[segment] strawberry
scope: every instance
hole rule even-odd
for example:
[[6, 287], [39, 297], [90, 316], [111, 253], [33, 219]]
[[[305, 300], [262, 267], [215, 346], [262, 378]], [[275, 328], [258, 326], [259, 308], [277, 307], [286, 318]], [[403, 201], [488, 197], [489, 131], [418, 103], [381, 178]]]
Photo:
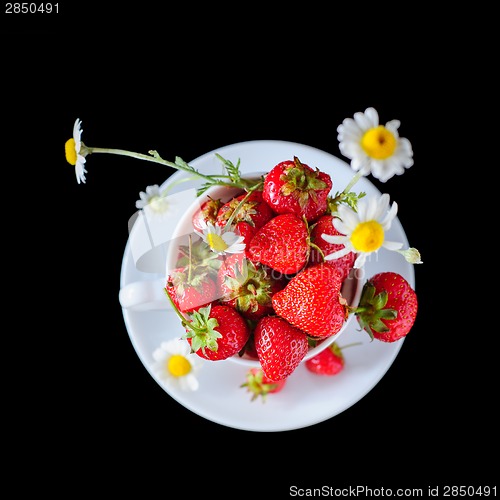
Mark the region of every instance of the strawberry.
[[346, 319], [348, 311], [345, 301], [341, 295], [342, 275], [335, 265], [330, 262], [325, 262], [307, 267], [292, 278], [284, 289], [273, 295], [272, 304], [276, 313], [296, 327], [302, 330], [312, 337], [319, 339], [323, 339], [335, 334], [340, 330]]
[[192, 313], [187, 321], [182, 321], [187, 333], [186, 337], [192, 349], [198, 356], [211, 361], [223, 360], [236, 354], [243, 349], [250, 336], [250, 329], [247, 323], [244, 319], [234, 308], [224, 305], [216, 305], [200, 309]]
[[[231, 199], [220, 207], [217, 213], [216, 223], [223, 227], [233, 216], [232, 224], [243, 222], [257, 230], [270, 220], [275, 215], [269, 205], [263, 199], [262, 191], [255, 190], [250, 193], [244, 193]], [[237, 210], [235, 215], [236, 208]]]
[[248, 255], [251, 260], [257, 262], [264, 264], [277, 271], [284, 274], [294, 274], [304, 267], [308, 261], [310, 249], [307, 223], [300, 217], [292, 213], [288, 213], [276, 216], [259, 229], [252, 239], [248, 248]]
[[235, 232], [244, 238], [243, 242], [246, 244], [245, 253], [248, 257], [248, 248], [251, 240], [257, 231], [261, 227], [267, 222], [272, 219], [275, 215], [269, 206], [262, 198], [262, 191], [254, 191], [250, 193], [244, 193], [235, 197], [221, 206], [218, 212], [216, 222], [219, 226], [223, 227], [229, 222], [233, 226]]
[[314, 374], [330, 376], [335, 375], [343, 370], [345, 362], [344, 356], [339, 346], [334, 342], [331, 344], [322, 351], [306, 361], [304, 363], [307, 369]]
[[255, 329], [254, 334], [255, 348], [262, 368], [266, 376], [272, 381], [280, 381], [285, 379], [290, 376], [304, 358], [308, 351], [308, 341], [307, 336], [304, 332], [290, 324], [285, 319], [272, 315], [268, 315], [260, 319]]
[[218, 212], [223, 203], [220, 199], [212, 199], [211, 197], [207, 196], [208, 199], [202, 203], [192, 216], [192, 222], [193, 228], [197, 231], [202, 232], [204, 227], [206, 223], [210, 222], [214, 224], [216, 223], [217, 215]]
[[218, 273], [218, 288], [221, 293], [221, 303], [235, 307], [245, 318], [249, 319], [256, 320], [265, 315], [273, 312], [271, 298], [274, 293], [283, 288], [283, 282], [273, 278], [261, 264], [256, 264], [245, 258], [243, 254], [232, 254], [226, 258]]
[[[310, 229], [311, 252], [308, 264], [310, 265], [324, 261], [324, 257], [336, 251], [343, 249], [345, 245], [329, 243], [322, 238], [322, 234], [335, 235], [342, 235], [333, 225], [334, 216], [330, 214], [325, 214], [318, 219]], [[355, 252], [349, 252], [347, 255], [331, 261], [341, 272], [344, 280], [347, 277], [354, 264], [356, 257]]]
[[252, 393], [251, 401], [256, 400], [259, 396], [262, 398], [262, 402], [265, 402], [267, 394], [280, 392], [286, 384], [286, 379], [275, 382], [269, 379], [265, 374], [262, 369], [254, 367], [248, 370], [246, 374], [246, 382], [239, 387], [246, 387], [248, 392]]
[[165, 289], [177, 308], [182, 312], [186, 313], [191, 312], [201, 307], [205, 307], [218, 299], [220, 295], [215, 282], [207, 273], [197, 273], [190, 277], [188, 267], [177, 268], [170, 272], [169, 276], [167, 277]]
[[386, 342], [394, 342], [406, 336], [412, 328], [415, 321], [418, 309], [418, 302], [416, 293], [406, 279], [398, 273], [387, 271], [376, 274], [368, 279], [363, 288], [359, 304], [354, 310], [360, 325], [371, 337]]
[[298, 158], [294, 156], [294, 160], [287, 160], [279, 163], [273, 167], [265, 177], [263, 191], [263, 197], [276, 214], [293, 213], [299, 217], [304, 216], [309, 223], [326, 212], [328, 204], [328, 196], [333, 184], [329, 175], [300, 162]]

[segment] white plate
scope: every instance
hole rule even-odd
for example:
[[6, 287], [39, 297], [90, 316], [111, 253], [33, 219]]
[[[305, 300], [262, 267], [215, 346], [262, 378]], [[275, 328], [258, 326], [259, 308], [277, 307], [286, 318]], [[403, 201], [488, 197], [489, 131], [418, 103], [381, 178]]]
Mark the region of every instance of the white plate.
[[[371, 342], [366, 332], [358, 330], [357, 322], [352, 321], [337, 343], [341, 346], [356, 342], [362, 343], [344, 350], [345, 368], [340, 374], [330, 377], [323, 377], [310, 373], [302, 364], [293, 372], [282, 391], [268, 396], [264, 404], [259, 400], [251, 401], [249, 392], [239, 386], [245, 381], [246, 367], [227, 361], [205, 361], [199, 373], [200, 389], [194, 392], [185, 392], [163, 388], [167, 394], [188, 409], [202, 417], [222, 425], [242, 430], [267, 432], [293, 430], [313, 425], [331, 418], [347, 409], [364, 397], [382, 378], [396, 358], [404, 339], [395, 343]], [[188, 163], [203, 173], [221, 172], [221, 162], [216, 158], [215, 152], [236, 164], [240, 158], [241, 173], [248, 174], [258, 171], [268, 171], [277, 163], [297, 156], [302, 162], [331, 174], [334, 192], [342, 190], [352, 178], [353, 172], [347, 163], [328, 153], [306, 145], [283, 141], [259, 140], [234, 144], [216, 149]], [[163, 387], [153, 374], [151, 368], [153, 361], [152, 354], [162, 341], [181, 336], [184, 332], [177, 317], [172, 310], [140, 312], [123, 309], [124, 320], [132, 343], [140, 359], [153, 378]], [[393, 271], [401, 274], [415, 288], [414, 268], [400, 254], [381, 249], [376, 258], [367, 261], [364, 271], [367, 278], [380, 271]], [[136, 270], [128, 242], [122, 262], [121, 287], [133, 281], [160, 277]], [[171, 194], [201, 185], [201, 181], [188, 180], [189, 174], [177, 170], [161, 187], [171, 186]], [[408, 247], [407, 237], [400, 222], [396, 217], [388, 234], [388, 239], [401, 242]], [[379, 190], [366, 178], [361, 178], [353, 188], [356, 192], [363, 191], [369, 194], [380, 194]], [[186, 199], [186, 207], [194, 200]]]

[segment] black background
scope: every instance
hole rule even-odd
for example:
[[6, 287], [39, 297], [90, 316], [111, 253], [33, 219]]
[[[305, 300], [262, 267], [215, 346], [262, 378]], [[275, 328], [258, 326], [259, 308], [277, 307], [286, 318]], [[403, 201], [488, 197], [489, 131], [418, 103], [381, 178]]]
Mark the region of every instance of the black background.
[[[62, 477], [88, 493], [121, 487], [155, 489], [168, 493], [174, 485], [202, 494], [208, 492], [232, 497], [236, 490], [288, 498], [288, 487], [355, 486], [402, 488], [496, 483], [491, 456], [498, 441], [497, 380], [492, 343], [494, 325], [482, 311], [486, 293], [481, 282], [490, 271], [477, 256], [484, 255], [481, 242], [463, 216], [475, 205], [480, 217], [481, 205], [472, 203], [471, 186], [479, 184], [480, 166], [468, 165], [462, 174], [457, 169], [468, 143], [452, 133], [460, 124], [461, 110], [451, 92], [450, 77], [457, 68], [444, 55], [445, 47], [417, 46], [352, 28], [351, 36], [335, 37], [338, 20], [326, 31], [308, 33], [298, 27], [300, 13], [292, 23], [258, 24], [238, 30], [238, 17], [229, 24], [216, 21], [202, 31], [185, 23], [187, 18], [167, 18], [161, 32], [157, 15], [150, 28], [132, 16], [103, 18], [90, 11], [61, 15], [56, 23], [13, 21], [4, 32], [5, 74], [2, 166], [6, 232], [4, 266], [9, 285], [26, 298], [20, 303], [9, 298], [7, 312], [15, 318], [6, 335], [6, 357], [13, 363], [4, 394], [13, 396], [7, 411], [17, 443], [12, 452], [14, 467], [30, 464], [45, 472], [37, 481], [41, 490], [58, 491]], [[387, 375], [359, 402], [330, 420], [297, 431], [258, 433], [236, 430], [203, 419], [172, 400], [147, 373], [129, 341], [118, 299], [121, 262], [128, 235], [127, 223], [139, 194], [149, 184], [161, 184], [172, 172], [168, 167], [100, 154], [87, 158], [87, 184], [77, 185], [74, 170], [64, 159], [64, 145], [78, 116], [83, 122], [83, 141], [90, 145], [144, 152], [156, 148], [166, 160], [179, 155], [187, 161], [226, 145], [253, 139], [278, 139], [311, 145], [340, 157], [336, 128], [344, 119], [370, 106], [377, 108], [381, 122], [401, 120], [400, 135], [412, 141], [415, 165], [403, 175], [375, 185], [399, 204], [399, 216], [411, 244], [420, 249], [424, 264], [415, 267], [420, 315]], [[364, 39], [360, 48], [350, 45], [356, 37]]]

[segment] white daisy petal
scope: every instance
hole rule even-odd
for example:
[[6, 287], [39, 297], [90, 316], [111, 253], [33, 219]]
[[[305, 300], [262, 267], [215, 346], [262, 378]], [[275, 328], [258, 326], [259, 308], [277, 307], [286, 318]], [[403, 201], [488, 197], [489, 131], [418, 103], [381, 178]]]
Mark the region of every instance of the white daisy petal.
[[340, 244], [344, 245], [349, 241], [347, 237], [342, 235], [331, 235], [323, 233], [322, 235], [321, 233], [321, 238], [327, 242], [333, 244]]
[[199, 383], [197, 379], [194, 375], [191, 374], [184, 377], [179, 380], [181, 387], [182, 390], [194, 391], [198, 390], [199, 386]]
[[371, 198], [375, 203], [373, 210], [370, 215], [369, 219], [380, 221], [381, 217], [385, 215], [389, 206], [390, 198], [389, 194], [385, 193], [381, 195], [379, 199]]
[[368, 254], [363, 253], [359, 253], [354, 263], [353, 267], [356, 269], [362, 268], [364, 266], [366, 259], [366, 255]]
[[358, 126], [364, 131], [374, 126], [372, 121], [372, 117], [367, 116], [366, 114], [361, 112], [358, 112], [354, 114], [354, 119]]
[[389, 211], [385, 216], [380, 222], [383, 227], [385, 231], [389, 230], [392, 224], [393, 219], [397, 216], [398, 206], [396, 202], [393, 202], [391, 207]]
[[77, 162], [75, 165], [75, 172], [78, 184], [79, 183], [85, 183], [86, 181], [85, 173], [87, 173], [86, 169], [84, 168], [85, 158], [79, 155], [77, 157]]
[[395, 136], [397, 138], [399, 137], [398, 132], [398, 128], [400, 127], [401, 123], [399, 120], [392, 120], [388, 122], [387, 122], [385, 126], [385, 128], [392, 132]]
[[385, 242], [381, 245], [385, 248], [392, 251], [398, 250], [402, 248], [403, 247], [403, 243], [390, 241], [383, 241]]
[[365, 117], [368, 123], [368, 127], [365, 128], [373, 128], [378, 126], [379, 124], [379, 117], [378, 112], [372, 107], [370, 107], [365, 110]]
[[325, 256], [325, 260], [334, 260], [342, 257], [346, 255], [351, 252], [352, 249], [346, 247], [342, 249]]
[[338, 137], [338, 140], [342, 140], [349, 137], [354, 138], [358, 138], [362, 135], [362, 131], [358, 125], [353, 119], [348, 118], [343, 121], [343, 123], [337, 127], [337, 132], [343, 137]]
[[81, 125], [81, 121], [77, 118], [74, 124], [73, 131], [73, 138], [75, 142], [75, 149], [77, 153], [79, 153], [81, 148], [81, 137], [82, 131], [80, 127]]
[[358, 224], [360, 220], [359, 214], [346, 205], [338, 205], [338, 218], [333, 218], [333, 225], [340, 233], [345, 235], [351, 232], [355, 229]]
[[[413, 152], [411, 144], [409, 140], [405, 138], [400, 138], [398, 142], [398, 147], [397, 151], [400, 153], [404, 153], [405, 156], [407, 156], [411, 157], [413, 154]], [[410, 157], [410, 159], [413, 164], [413, 161]]]

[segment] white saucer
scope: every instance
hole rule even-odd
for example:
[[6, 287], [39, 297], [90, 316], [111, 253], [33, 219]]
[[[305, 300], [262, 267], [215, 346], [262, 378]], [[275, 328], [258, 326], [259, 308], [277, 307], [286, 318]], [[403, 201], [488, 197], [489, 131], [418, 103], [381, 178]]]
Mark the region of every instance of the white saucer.
[[[364, 397], [383, 377], [398, 354], [404, 339], [392, 344], [375, 341], [371, 342], [367, 333], [358, 329], [357, 322], [352, 321], [337, 343], [341, 346], [356, 342], [363, 343], [344, 350], [345, 369], [334, 377], [322, 377], [311, 373], [301, 364], [288, 379], [285, 388], [279, 393], [268, 396], [264, 404], [259, 400], [251, 401], [250, 394], [239, 386], [245, 381], [246, 367], [229, 361], [205, 361], [199, 373], [200, 389], [194, 392], [166, 389], [150, 370], [153, 362], [152, 354], [162, 341], [181, 336], [184, 332], [177, 317], [172, 310], [140, 312], [123, 309], [124, 321], [132, 343], [140, 359], [153, 378], [162, 386], [169, 397], [198, 415], [219, 424], [242, 430], [267, 432], [293, 430], [313, 425], [331, 418], [347, 409]], [[221, 162], [216, 158], [215, 152], [236, 164], [240, 158], [240, 170], [245, 174], [261, 171], [268, 171], [277, 163], [297, 156], [301, 162], [329, 173], [333, 181], [332, 193], [342, 190], [352, 178], [353, 172], [347, 163], [330, 154], [312, 147], [286, 141], [258, 140], [229, 145], [208, 153], [188, 163], [203, 173], [221, 173]], [[382, 271], [397, 271], [415, 288], [414, 268], [399, 254], [381, 249], [377, 257], [367, 261], [364, 270], [366, 278]], [[160, 275], [141, 272], [136, 268], [127, 242], [123, 259], [120, 283], [121, 287], [133, 281], [155, 279]], [[171, 194], [202, 185], [201, 181], [188, 180], [189, 174], [177, 170], [161, 187], [171, 186]], [[406, 248], [409, 242], [400, 221], [396, 217], [388, 234], [388, 239], [402, 242]], [[352, 190], [358, 192], [363, 191], [369, 194], [381, 194], [367, 178], [361, 178]], [[186, 207], [193, 201], [186, 198]]]

